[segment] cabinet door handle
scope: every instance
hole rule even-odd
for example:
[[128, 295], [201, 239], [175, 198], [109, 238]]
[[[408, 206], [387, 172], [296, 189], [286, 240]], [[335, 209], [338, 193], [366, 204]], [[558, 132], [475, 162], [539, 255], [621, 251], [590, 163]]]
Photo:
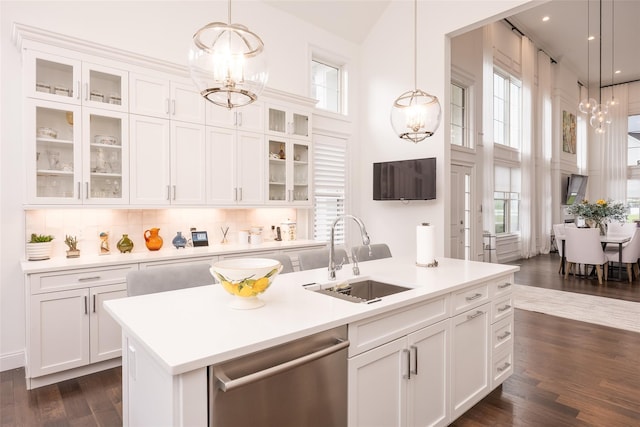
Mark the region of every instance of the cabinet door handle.
[[85, 96], [85, 101], [89, 100], [89, 88], [88, 83], [85, 83], [84, 88], [84, 93], [85, 91], [84, 98]]
[[507, 331], [504, 331], [506, 332], [502, 335], [498, 335], [497, 338], [500, 341], [505, 339], [511, 335], [511, 332]]
[[85, 182], [85, 199], [89, 199], [89, 182], [87, 182], [89, 181]]
[[507, 304], [506, 305], [500, 308], [498, 308], [498, 312], [503, 312], [509, 310], [511, 307], [511, 305]]
[[410, 368], [411, 356], [410, 350], [406, 349], [401, 350], [405, 356], [406, 354], [406, 372], [407, 373], [403, 374], [403, 378], [409, 380], [411, 379], [411, 372]]
[[88, 314], [88, 300], [87, 296], [84, 296], [84, 308], [85, 314]]
[[77, 190], [78, 195], [77, 197], [79, 201], [82, 197], [82, 194], [81, 183], [79, 180], [77, 183]]
[[409, 372], [412, 374], [417, 375], [418, 373], [418, 350], [417, 346], [412, 345], [409, 349], [413, 351], [413, 356], [414, 368]]
[[170, 112], [170, 102], [169, 98], [166, 98], [165, 101], [165, 110], [166, 114], [169, 114]]
[[176, 103], [175, 99], [171, 101], [172, 105], [172, 113], [175, 117], [176, 111]]
[[481, 293], [476, 293], [475, 295], [464, 298], [467, 300], [465, 301], [472, 301], [477, 299], [483, 296], [482, 295]]
[[504, 284], [498, 285], [499, 290], [500, 289], [504, 289], [509, 287], [513, 284], [509, 282], [505, 282]]
[[234, 112], [234, 126], [237, 126], [238, 124], [238, 112]]
[[238, 118], [239, 119], [237, 123], [238, 126], [242, 126], [243, 122], [242, 118], [243, 120], [242, 112], [237, 112]]
[[234, 201], [238, 201], [238, 190], [236, 186], [234, 189]]
[[477, 311], [475, 314], [467, 315], [467, 321], [471, 320], [480, 316], [484, 314], [484, 312], [482, 311]]
[[93, 313], [96, 313], [96, 296], [94, 293], [93, 298]]
[[78, 281], [81, 282], [98, 280], [102, 277], [98, 275], [97, 276], [93, 276], [83, 277], [78, 278]]
[[510, 363], [506, 362], [505, 363], [502, 367], [498, 367], [497, 370], [498, 372], [502, 372], [509, 368], [511, 365]]
[[176, 200], [176, 185], [173, 185], [173, 198], [171, 199]]
[[81, 98], [81, 83], [78, 79], [77, 84], [77, 88], [76, 99], [80, 100]]
[[243, 196], [242, 191], [242, 187], [239, 187], [239, 201], [242, 201]]
[[171, 200], [171, 186], [169, 185], [167, 185], [167, 199], [165, 200]]

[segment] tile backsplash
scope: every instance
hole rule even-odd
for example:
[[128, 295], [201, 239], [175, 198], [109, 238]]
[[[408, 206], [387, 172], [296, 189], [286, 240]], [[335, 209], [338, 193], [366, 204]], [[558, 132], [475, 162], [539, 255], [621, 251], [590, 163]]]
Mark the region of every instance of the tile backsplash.
[[[54, 248], [52, 257], [64, 256], [68, 246], [64, 245], [65, 234], [78, 237], [78, 247], [84, 255], [97, 255], [100, 251], [100, 232], [109, 233], [109, 245], [112, 252], [117, 252], [116, 244], [125, 233], [134, 243], [133, 252], [147, 251], [143, 235], [145, 230], [155, 227], [160, 229], [159, 234], [164, 240], [163, 249], [170, 247], [173, 239], [180, 230], [185, 237], [190, 238], [190, 228], [194, 227], [200, 231], [207, 231], [210, 244], [217, 244], [223, 239], [221, 228], [230, 227], [227, 236], [230, 243], [238, 242], [238, 232], [256, 226], [263, 226], [263, 239], [267, 241], [272, 240], [271, 225], [279, 226], [288, 219], [296, 221], [296, 209], [283, 208], [255, 209], [172, 208], [168, 209], [54, 209], [29, 210], [25, 211], [26, 241], [32, 233], [41, 234], [50, 234], [54, 236]], [[307, 238], [299, 235], [298, 238]]]

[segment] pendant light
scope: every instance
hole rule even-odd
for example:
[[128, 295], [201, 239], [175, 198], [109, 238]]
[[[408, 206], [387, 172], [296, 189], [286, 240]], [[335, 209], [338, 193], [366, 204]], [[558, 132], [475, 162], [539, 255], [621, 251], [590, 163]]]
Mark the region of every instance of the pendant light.
[[594, 99], [589, 97], [590, 91], [590, 43], [591, 39], [590, 32], [590, 5], [589, 0], [587, 0], [587, 83], [587, 96], [585, 99], [581, 100], [578, 106], [579, 111], [584, 114], [592, 114], [593, 109], [597, 105], [597, 101]]
[[608, 118], [608, 106], [602, 103], [602, 0], [600, 0], [599, 33], [599, 103], [593, 108], [590, 120], [590, 125], [594, 128], [596, 133], [600, 134], [604, 133]]
[[415, 143], [419, 142], [433, 135], [439, 126], [441, 117], [441, 107], [438, 98], [417, 88], [417, 0], [414, 0], [414, 90], [403, 93], [394, 101], [391, 111], [391, 125], [397, 135], [402, 139], [410, 140]]
[[268, 75], [263, 55], [264, 45], [260, 37], [251, 31], [245, 25], [231, 23], [231, 0], [228, 1], [228, 23], [212, 22], [199, 29], [193, 36], [193, 44], [189, 56], [189, 66], [192, 79], [203, 97], [214, 104], [231, 109], [249, 104], [255, 101], [264, 89]]
[[[611, 3], [611, 57], [612, 55], [611, 64], [611, 99], [607, 103], [609, 108], [616, 106], [618, 103], [614, 96], [614, 79], [615, 73], [614, 69], [615, 61], [614, 63], [615, 55], [614, 45], [615, 35], [615, 27], [614, 23], [615, 11], [615, 3], [613, 0]], [[611, 114], [609, 114], [608, 121], [610, 125], [611, 119]]]

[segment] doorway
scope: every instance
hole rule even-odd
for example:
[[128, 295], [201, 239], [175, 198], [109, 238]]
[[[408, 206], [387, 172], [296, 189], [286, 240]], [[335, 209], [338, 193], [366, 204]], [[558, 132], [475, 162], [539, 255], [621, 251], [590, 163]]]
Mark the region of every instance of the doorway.
[[451, 164], [451, 210], [450, 235], [451, 240], [450, 244], [451, 258], [470, 260], [472, 259], [473, 236], [474, 234], [471, 211], [472, 204], [473, 174], [473, 170], [471, 166]]

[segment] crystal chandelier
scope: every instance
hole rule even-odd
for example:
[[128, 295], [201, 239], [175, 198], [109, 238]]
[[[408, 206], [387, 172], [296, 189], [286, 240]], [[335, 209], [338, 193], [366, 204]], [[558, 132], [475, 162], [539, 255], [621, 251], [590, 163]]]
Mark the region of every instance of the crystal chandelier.
[[410, 140], [415, 143], [419, 142], [433, 135], [440, 124], [441, 114], [441, 107], [438, 98], [417, 88], [417, 0], [414, 1], [414, 90], [403, 93], [394, 101], [391, 111], [391, 125], [397, 135], [402, 139]]
[[191, 77], [202, 96], [214, 104], [231, 109], [249, 104], [255, 101], [265, 87], [268, 75], [263, 55], [264, 45], [260, 37], [251, 31], [245, 25], [231, 23], [231, 0], [228, 4], [228, 24], [220, 22], [212, 22], [199, 29], [193, 36], [194, 45], [191, 49], [189, 55], [189, 65]]

